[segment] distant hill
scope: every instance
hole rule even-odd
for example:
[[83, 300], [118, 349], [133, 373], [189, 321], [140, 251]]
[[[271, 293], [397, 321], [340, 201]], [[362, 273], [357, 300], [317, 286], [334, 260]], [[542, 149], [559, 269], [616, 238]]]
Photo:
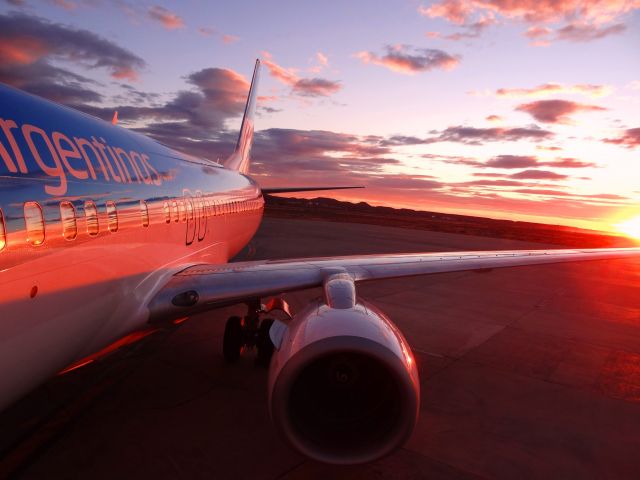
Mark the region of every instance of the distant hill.
[[360, 223], [452, 233], [510, 239], [581, 248], [612, 247], [622, 247], [639, 246], [639, 242], [623, 236], [566, 226], [507, 220], [434, 212], [417, 211], [409, 209], [398, 209], [381, 206], [372, 206], [365, 202], [353, 203], [323, 197], [311, 199], [289, 198], [266, 195], [266, 216], [288, 218], [312, 219], [354, 223]]

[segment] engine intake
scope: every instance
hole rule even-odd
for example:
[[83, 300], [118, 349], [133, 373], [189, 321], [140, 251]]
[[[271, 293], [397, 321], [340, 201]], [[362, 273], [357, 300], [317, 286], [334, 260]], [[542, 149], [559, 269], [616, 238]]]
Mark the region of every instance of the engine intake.
[[269, 407], [274, 424], [293, 447], [309, 457], [328, 463], [348, 464], [368, 462], [384, 456], [403, 444], [413, 431], [419, 411], [419, 380], [414, 358], [404, 337], [385, 315], [369, 304], [357, 303], [351, 308], [332, 308], [321, 300], [310, 305], [292, 319], [272, 360], [269, 381]]

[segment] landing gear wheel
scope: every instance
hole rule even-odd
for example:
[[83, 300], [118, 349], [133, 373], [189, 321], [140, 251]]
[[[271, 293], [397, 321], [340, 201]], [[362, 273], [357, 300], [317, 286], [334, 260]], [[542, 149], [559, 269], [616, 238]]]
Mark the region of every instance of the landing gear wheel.
[[239, 359], [244, 342], [244, 335], [242, 321], [240, 317], [236, 316], [230, 316], [226, 322], [223, 340], [223, 358], [229, 363], [234, 363]]
[[265, 319], [261, 321], [258, 329], [256, 343], [257, 353], [255, 361], [256, 365], [261, 366], [268, 366], [274, 351], [274, 346], [269, 335], [269, 331], [274, 321], [273, 319]]

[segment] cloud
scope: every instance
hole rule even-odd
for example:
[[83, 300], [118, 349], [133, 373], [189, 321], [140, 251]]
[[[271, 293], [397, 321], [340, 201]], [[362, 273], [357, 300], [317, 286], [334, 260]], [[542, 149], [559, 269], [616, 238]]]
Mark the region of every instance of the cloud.
[[137, 80], [138, 72], [147, 65], [141, 58], [109, 41], [85, 30], [81, 30], [60, 24], [56, 24], [40, 18], [14, 13], [0, 15], [0, 81], [29, 92], [57, 102], [69, 105], [84, 104], [101, 101], [103, 97], [95, 89], [98, 84], [88, 78], [59, 66], [63, 62], [90, 69], [99, 68], [107, 70], [112, 78], [119, 80]]
[[572, 194], [568, 192], [560, 190], [546, 189], [542, 189], [527, 188], [523, 189], [517, 189], [512, 192], [518, 193], [535, 195], [554, 196], [572, 196]]
[[70, 62], [88, 68], [106, 68], [114, 79], [136, 80], [138, 73], [146, 64], [140, 57], [91, 32], [47, 21], [47, 20], [18, 13], [10, 13], [5, 15], [0, 15], [0, 65], [3, 70], [33, 64], [42, 60], [45, 56], [52, 59]]
[[211, 27], [204, 27], [202, 26], [197, 28], [198, 33], [199, 33], [204, 36], [212, 36], [216, 34], [217, 30]]
[[509, 155], [500, 155], [485, 162], [484, 166], [494, 168], [504, 168], [508, 169], [515, 168], [523, 168], [534, 167], [538, 165], [538, 159], [533, 156]]
[[565, 100], [541, 100], [519, 105], [516, 110], [530, 114], [535, 119], [541, 122], [548, 123], [555, 123], [566, 124], [571, 123], [569, 116], [575, 113], [581, 112], [598, 111], [604, 111], [608, 109], [594, 105], [582, 104]]
[[498, 127], [486, 128], [481, 128], [462, 126], [451, 126], [439, 133], [439, 135], [430, 138], [427, 143], [442, 142], [444, 141], [462, 143], [473, 145], [478, 145], [484, 142], [509, 141], [529, 140], [534, 142], [548, 139], [553, 137], [553, 132], [536, 127], [538, 126], [503, 128]]
[[386, 53], [380, 56], [372, 52], [362, 51], [354, 55], [366, 64], [370, 63], [382, 66], [399, 73], [406, 74], [412, 74], [438, 69], [450, 70], [454, 68], [460, 63], [460, 56], [453, 56], [441, 50], [417, 48], [406, 45], [389, 45], [385, 47]]
[[626, 129], [621, 135], [616, 138], [611, 138], [603, 139], [604, 142], [614, 144], [620, 145], [629, 148], [635, 148], [640, 146], [640, 126], [635, 128]]
[[[339, 133], [328, 131], [314, 130], [278, 129], [274, 128], [260, 132], [260, 142], [263, 147], [262, 152], [267, 155], [269, 151], [275, 154], [288, 156], [301, 161], [321, 157], [332, 157], [339, 153], [338, 163], [349, 159], [344, 157], [359, 158], [369, 158], [378, 157], [392, 152], [387, 146], [380, 146], [377, 142], [355, 135]], [[394, 159], [393, 163], [398, 163]], [[386, 159], [385, 163], [390, 162]]]
[[519, 172], [512, 175], [509, 177], [516, 179], [523, 179], [546, 180], [561, 180], [569, 178], [567, 175], [560, 174], [555, 172], [542, 170], [526, 170]]
[[52, 0], [52, 3], [57, 6], [65, 10], [70, 11], [74, 10], [78, 7], [77, 3], [67, 0]]
[[282, 83], [291, 87], [292, 94], [307, 97], [325, 97], [330, 96], [338, 92], [342, 87], [340, 82], [317, 77], [311, 78], [306, 78], [300, 77], [297, 73], [297, 69], [283, 67], [275, 62], [269, 52], [263, 52], [263, 64], [268, 68], [270, 75]]
[[166, 29], [170, 30], [182, 28], [185, 26], [183, 19], [175, 13], [161, 6], [154, 5], [149, 8], [147, 13], [148, 13], [149, 18], [159, 23]]
[[206, 37], [217, 36], [225, 44], [229, 44], [237, 42], [241, 38], [235, 35], [225, 34], [220, 32], [216, 29], [212, 27], [200, 26], [202, 27], [198, 27], [197, 32], [201, 35]]
[[531, 88], [501, 88], [495, 91], [497, 97], [519, 98], [528, 97], [542, 97], [550, 95], [563, 94], [578, 94], [594, 98], [605, 96], [610, 94], [612, 90], [610, 86], [590, 84], [582, 84], [566, 85], [550, 82]]
[[493, 115], [489, 115], [484, 119], [490, 122], [499, 123], [503, 121], [503, 118], [500, 116], [492, 114]]
[[579, 19], [583, 21], [598, 24], [611, 22], [625, 14], [640, 7], [638, 0], [613, 0], [609, 1], [593, 0], [540, 0], [442, 0], [428, 7], [420, 6], [418, 12], [427, 17], [442, 17], [456, 24], [465, 24], [473, 14], [480, 13], [501, 15], [506, 18], [520, 20], [530, 23], [552, 23], [559, 22], [569, 19]]
[[308, 71], [312, 73], [318, 73], [329, 66], [329, 59], [325, 54], [321, 52], [317, 52], [314, 58], [315, 59], [316, 65], [309, 68]]
[[547, 166], [553, 166], [557, 168], [593, 168], [599, 166], [592, 162], [585, 161], [574, 158], [566, 157], [562, 157], [552, 161], [540, 163], [540, 165]]
[[292, 87], [294, 93], [304, 96], [314, 97], [323, 96], [329, 96], [337, 92], [341, 89], [341, 85], [337, 82], [321, 78], [311, 78], [309, 79], [299, 79]]
[[613, 34], [619, 34], [626, 30], [626, 25], [619, 23], [606, 27], [600, 27], [596, 25], [572, 23], [555, 31], [555, 38], [561, 40], [566, 40], [576, 42], [586, 42], [598, 39], [600, 39]]
[[[453, 24], [467, 28], [479, 19], [494, 18], [523, 23], [531, 25], [524, 34], [533, 40], [535, 45], [546, 45], [552, 40], [563, 40], [584, 42], [599, 39], [612, 34], [620, 33], [626, 27], [618, 21], [627, 14], [640, 8], [640, 0], [613, 0], [609, 1], [595, 0], [543, 0], [442, 0], [428, 7], [421, 6], [417, 9], [421, 15], [432, 18], [444, 18]], [[555, 30], [544, 26], [558, 23], [568, 22]]]
[[519, 187], [524, 186], [527, 184], [522, 182], [514, 180], [507, 180], [501, 179], [497, 180], [483, 179], [478, 180], [474, 180], [460, 183], [460, 185], [471, 186], [507, 187]]
[[[561, 168], [582, 168], [597, 167], [597, 165], [591, 162], [583, 161], [573, 158], [557, 158], [553, 160], [541, 161], [537, 156], [521, 155], [499, 155], [484, 161], [478, 159], [465, 157], [447, 156], [434, 156], [429, 154], [424, 158], [432, 158], [449, 163], [458, 164], [482, 168], [512, 169], [548, 167]], [[491, 173], [477, 173], [477, 175], [488, 176], [503, 176], [503, 174], [493, 172]]]
[[241, 39], [240, 38], [240, 37], [233, 35], [228, 34], [224, 34], [223, 33], [222, 38], [223, 43], [228, 44], [234, 43]]
[[552, 32], [551, 28], [536, 26], [532, 26], [527, 29], [524, 35], [533, 40], [538, 40], [545, 37], [548, 37]]
[[453, 41], [457, 41], [476, 38], [480, 37], [487, 28], [497, 23], [491, 15], [469, 24], [461, 25], [462, 31], [447, 35], [443, 35], [440, 33], [431, 31], [426, 33], [427, 38], [440, 38]]
[[425, 139], [413, 136], [394, 135], [380, 140], [380, 144], [386, 146], [404, 146], [431, 143], [428, 139]]

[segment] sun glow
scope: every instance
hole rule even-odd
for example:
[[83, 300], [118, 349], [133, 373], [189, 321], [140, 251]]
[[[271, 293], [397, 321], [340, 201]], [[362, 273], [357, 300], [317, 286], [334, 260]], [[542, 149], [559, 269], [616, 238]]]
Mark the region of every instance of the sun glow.
[[620, 232], [628, 236], [640, 239], [640, 216], [629, 219], [629, 220], [619, 223], [615, 225], [616, 229]]

